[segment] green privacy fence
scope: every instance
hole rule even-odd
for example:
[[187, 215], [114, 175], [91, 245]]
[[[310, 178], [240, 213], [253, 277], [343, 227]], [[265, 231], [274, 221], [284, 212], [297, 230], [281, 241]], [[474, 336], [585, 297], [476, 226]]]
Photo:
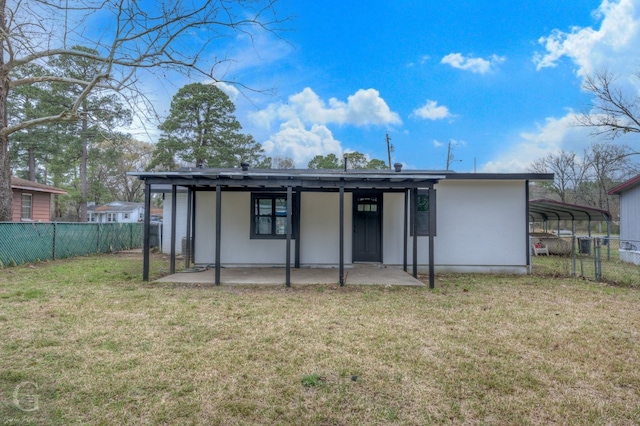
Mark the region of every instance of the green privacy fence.
[[32, 262], [57, 259], [99, 253], [112, 252], [142, 247], [143, 237], [143, 223], [51, 223], [0, 223], [0, 267], [17, 265]]

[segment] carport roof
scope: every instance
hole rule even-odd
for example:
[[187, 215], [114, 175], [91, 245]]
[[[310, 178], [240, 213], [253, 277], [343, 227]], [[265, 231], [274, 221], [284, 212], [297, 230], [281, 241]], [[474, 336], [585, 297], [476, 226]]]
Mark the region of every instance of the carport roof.
[[582, 220], [611, 221], [611, 214], [607, 211], [591, 207], [570, 204], [548, 199], [529, 200], [529, 216], [532, 221], [536, 222], [551, 220]]

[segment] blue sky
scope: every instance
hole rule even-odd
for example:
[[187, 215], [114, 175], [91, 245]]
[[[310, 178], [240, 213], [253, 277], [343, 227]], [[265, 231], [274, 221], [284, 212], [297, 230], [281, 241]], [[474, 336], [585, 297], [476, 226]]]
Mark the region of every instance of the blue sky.
[[[250, 43], [247, 37], [239, 36], [217, 50], [237, 59], [219, 69], [221, 78], [241, 82], [255, 89], [276, 89], [272, 94], [262, 94], [222, 85], [238, 105], [237, 116], [245, 130], [262, 143], [270, 156], [290, 156], [301, 169], [315, 155], [358, 150], [374, 158], [387, 159], [385, 136], [388, 132], [395, 150], [391, 159], [414, 169], [445, 169], [448, 143], [452, 145], [454, 160], [450, 168], [463, 172], [521, 172], [535, 159], [562, 149], [580, 152], [596, 139], [589, 131], [572, 125], [572, 115], [589, 107], [590, 97], [580, 89], [585, 75], [606, 68], [617, 74], [622, 88], [637, 96], [640, 85], [631, 76], [640, 70], [640, 0], [546, 0], [516, 3], [512, 0], [474, 1], [338, 1], [308, 2], [281, 0], [276, 6], [279, 16], [291, 16], [279, 40], [271, 34], [260, 34]], [[158, 112], [168, 111], [168, 102], [184, 79], [164, 88], [167, 97]], [[638, 136], [628, 136], [618, 142], [640, 149]]]

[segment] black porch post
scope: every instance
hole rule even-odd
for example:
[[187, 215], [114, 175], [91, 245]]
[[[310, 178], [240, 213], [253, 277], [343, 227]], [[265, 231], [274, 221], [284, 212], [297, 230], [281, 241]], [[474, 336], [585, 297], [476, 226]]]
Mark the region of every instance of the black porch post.
[[406, 189], [404, 192], [404, 227], [403, 250], [403, 268], [404, 272], [407, 272], [408, 246], [408, 213], [409, 215], [408, 208], [408, 193]]
[[344, 274], [344, 182], [341, 181], [339, 191], [339, 231], [339, 283], [342, 287], [345, 283]]
[[190, 247], [191, 259], [195, 265], [195, 247], [196, 225], [196, 195], [197, 193], [194, 189], [192, 197], [192, 203], [191, 212], [192, 216], [191, 221], [191, 230]]
[[529, 196], [530, 198], [529, 189], [529, 182], [527, 179], [525, 182], [525, 213], [526, 211], [525, 220], [525, 245], [526, 261], [526, 265], [528, 269], [531, 267], [531, 255], [529, 227], [529, 218], [530, 214], [529, 207]]
[[291, 286], [291, 245], [292, 223], [292, 186], [287, 186], [287, 202], [286, 243], [286, 286], [289, 287]]
[[185, 268], [189, 268], [191, 265], [191, 241], [192, 213], [192, 202], [193, 192], [191, 187], [188, 187], [187, 200], [187, 213], [186, 236], [186, 244], [185, 251], [186, 249], [185, 258]]
[[413, 187], [412, 192], [411, 217], [412, 230], [413, 238], [412, 244], [413, 244], [413, 268], [412, 274], [414, 278], [417, 278], [418, 256], [417, 216], [418, 189]]
[[436, 223], [436, 204], [435, 200], [436, 196], [436, 192], [432, 185], [429, 189], [429, 258], [429, 286], [432, 290], [435, 286], [435, 265], [434, 240], [436, 229], [435, 225]]
[[145, 182], [145, 187], [144, 189], [145, 199], [144, 220], [143, 227], [143, 281], [149, 281], [150, 259], [150, 215], [151, 197], [150, 184]]
[[221, 255], [220, 251], [221, 249], [221, 186], [216, 184], [216, 226], [215, 249], [215, 284], [220, 286], [220, 279], [221, 267], [220, 263]]
[[300, 262], [301, 240], [301, 193], [300, 189], [296, 189], [295, 208], [294, 206], [295, 215], [297, 219], [294, 225], [294, 235], [296, 236], [295, 245], [295, 261], [294, 268], [300, 268]]
[[170, 274], [175, 274], [176, 254], [176, 226], [177, 194], [176, 185], [172, 184], [172, 188], [171, 192], [172, 196], [171, 209], [171, 238], [170, 261]]

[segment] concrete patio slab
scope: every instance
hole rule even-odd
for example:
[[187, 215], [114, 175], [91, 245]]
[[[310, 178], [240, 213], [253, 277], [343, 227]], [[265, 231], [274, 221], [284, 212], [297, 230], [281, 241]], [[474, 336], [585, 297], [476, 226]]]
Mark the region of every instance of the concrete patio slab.
[[[345, 269], [345, 285], [388, 285], [411, 286], [424, 286], [424, 284], [399, 268], [386, 267], [375, 264], [357, 264]], [[256, 284], [261, 285], [284, 285], [286, 280], [286, 271], [284, 267], [222, 267], [220, 276], [221, 284], [230, 285]], [[318, 284], [338, 284], [339, 278], [339, 268], [291, 268], [291, 285]], [[213, 284], [215, 280], [215, 269], [201, 269], [197, 272], [181, 272], [158, 279], [154, 282], [169, 283]]]

